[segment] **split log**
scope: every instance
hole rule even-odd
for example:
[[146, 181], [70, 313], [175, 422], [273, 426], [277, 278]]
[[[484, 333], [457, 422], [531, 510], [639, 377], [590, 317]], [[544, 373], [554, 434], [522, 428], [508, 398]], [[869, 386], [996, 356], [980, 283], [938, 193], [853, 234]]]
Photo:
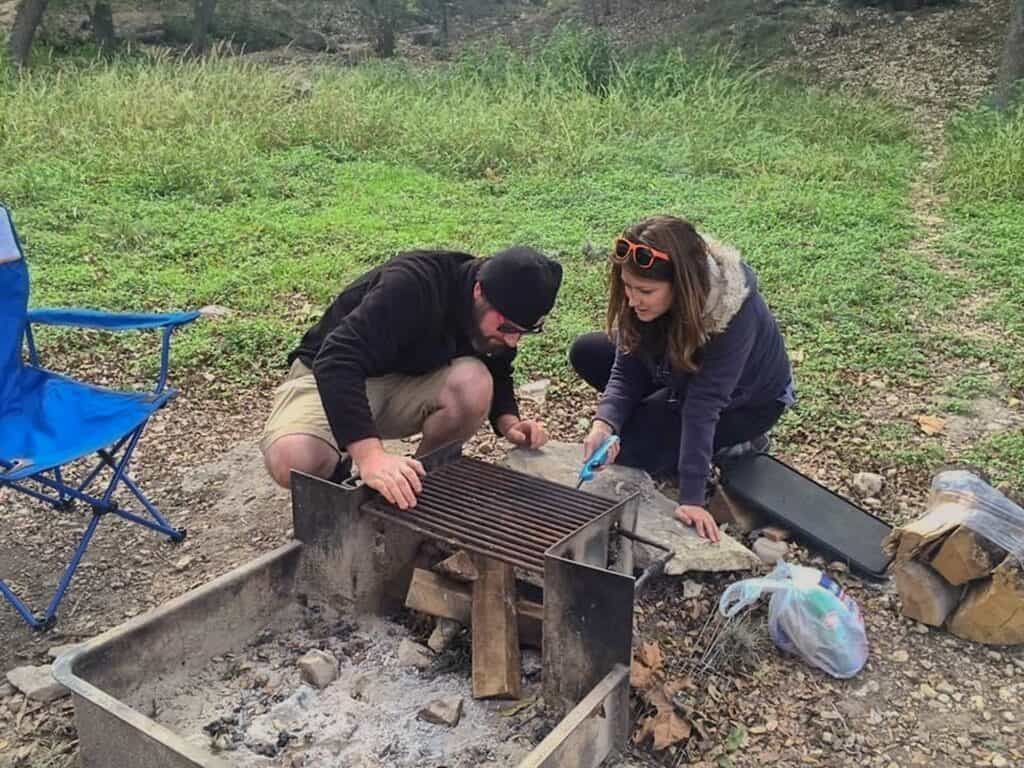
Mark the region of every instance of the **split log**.
[[961, 638], [987, 644], [1015, 644], [1024, 643], [1024, 575], [1016, 558], [1007, 556], [988, 579], [973, 586], [949, 622], [949, 630]]
[[931, 567], [951, 584], [959, 585], [988, 576], [1006, 555], [1004, 550], [965, 526], [960, 526], [945, 540], [931, 562]]
[[708, 511], [718, 525], [729, 524], [732, 530], [744, 533], [749, 533], [765, 523], [762, 515], [728, 494], [720, 484], [708, 502]]
[[468, 553], [463, 550], [459, 550], [455, 553], [435, 566], [434, 570], [439, 573], [461, 582], [471, 583], [477, 580], [479, 576], [477, 567]]
[[949, 584], [937, 573], [927, 565], [916, 561], [897, 564], [895, 571], [896, 584], [902, 603], [902, 614], [912, 619], [931, 626], [941, 626], [957, 604], [962, 590]]
[[521, 698], [521, 666], [515, 604], [516, 598], [515, 574], [512, 565], [491, 558], [476, 557], [479, 576], [472, 586], [472, 667], [473, 697], [478, 698]]
[[962, 498], [952, 497], [938, 501], [923, 517], [893, 530], [883, 543], [883, 550], [893, 556], [896, 563], [906, 562], [920, 556], [925, 556], [939, 546], [944, 538], [958, 528], [966, 519], [971, 510], [971, 505]]
[[[406, 607], [435, 617], [452, 619], [464, 625], [471, 624], [472, 603], [471, 586], [423, 569], [415, 569], [405, 602]], [[543, 613], [543, 606], [535, 602], [519, 599], [516, 606], [519, 640], [523, 646], [541, 648]]]

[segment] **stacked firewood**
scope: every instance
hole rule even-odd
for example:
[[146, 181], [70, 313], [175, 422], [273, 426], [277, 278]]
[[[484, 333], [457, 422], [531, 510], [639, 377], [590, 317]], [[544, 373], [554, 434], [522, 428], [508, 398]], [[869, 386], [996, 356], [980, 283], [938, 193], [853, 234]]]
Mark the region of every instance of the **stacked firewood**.
[[1015, 542], [1007, 532], [1023, 522], [1014, 519], [1020, 508], [1006, 500], [1006, 508], [995, 514], [990, 502], [963, 491], [952, 493], [932, 493], [925, 516], [893, 531], [883, 546], [894, 558], [892, 567], [904, 615], [925, 624], [938, 627], [945, 624], [950, 632], [965, 639], [987, 644], [1024, 644], [1024, 576], [1020, 559], [992, 540], [997, 537], [1004, 544]]

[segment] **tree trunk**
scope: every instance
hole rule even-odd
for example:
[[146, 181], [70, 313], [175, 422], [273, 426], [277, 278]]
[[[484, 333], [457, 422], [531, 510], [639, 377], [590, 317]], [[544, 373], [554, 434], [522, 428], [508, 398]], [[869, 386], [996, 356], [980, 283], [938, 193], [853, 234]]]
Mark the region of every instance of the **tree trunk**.
[[21, 68], [27, 63], [36, 31], [45, 11], [48, 0], [22, 0], [18, 7], [16, 15], [9, 39], [9, 52], [12, 62], [17, 68]]
[[94, 40], [103, 52], [112, 51], [116, 44], [115, 31], [111, 7], [109, 3], [101, 0], [89, 8], [90, 21], [93, 29]]
[[1012, 18], [1005, 43], [1001, 65], [994, 98], [994, 103], [997, 109], [1005, 110], [1012, 104], [1024, 77], [1024, 0], [1016, 0]]
[[217, 0], [195, 0], [194, 9], [194, 18], [192, 42], [192, 54], [199, 57], [206, 52], [208, 44], [208, 36]]
[[396, 46], [396, 30], [397, 22], [389, 17], [383, 17], [379, 19], [376, 35], [376, 53], [382, 58], [391, 58], [394, 54]]

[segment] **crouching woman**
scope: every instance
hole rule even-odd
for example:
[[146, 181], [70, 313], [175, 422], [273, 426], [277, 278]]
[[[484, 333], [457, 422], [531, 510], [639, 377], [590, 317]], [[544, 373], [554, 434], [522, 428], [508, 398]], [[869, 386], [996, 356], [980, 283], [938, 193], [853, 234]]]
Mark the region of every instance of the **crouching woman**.
[[790, 363], [776, 319], [759, 292], [756, 275], [735, 249], [704, 239], [689, 222], [672, 216], [655, 216], [631, 226], [613, 243], [606, 331], [582, 335], [571, 345], [570, 360], [577, 373], [601, 394], [596, 416], [584, 443], [585, 460], [611, 434], [621, 437], [608, 459], [662, 476], [677, 472], [679, 488], [677, 518], [714, 543], [719, 540], [718, 527], [706, 508], [706, 488], [714, 456], [767, 449], [767, 433], [795, 399]]

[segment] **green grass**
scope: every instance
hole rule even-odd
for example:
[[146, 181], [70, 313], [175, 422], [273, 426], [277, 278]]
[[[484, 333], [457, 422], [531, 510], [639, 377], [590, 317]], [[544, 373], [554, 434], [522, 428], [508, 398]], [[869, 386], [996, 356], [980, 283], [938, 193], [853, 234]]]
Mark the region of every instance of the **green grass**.
[[944, 245], [946, 251], [966, 269], [984, 302], [978, 311], [979, 318], [1002, 332], [1004, 337], [987, 345], [982, 353], [1002, 370], [1011, 387], [1019, 391], [1024, 389], [1024, 303], [1021, 299], [1021, 287], [1024, 283], [1024, 127], [1024, 107], [1024, 103], [1013, 113], [1001, 116], [987, 109], [980, 109], [963, 115], [952, 123], [948, 135], [950, 149], [943, 174], [943, 186], [950, 200], [944, 214], [950, 226]]
[[[967, 280], [981, 300], [977, 316], [995, 331], [991, 339], [971, 344], [972, 349], [958, 349], [961, 340], [949, 339], [950, 345], [965, 357], [988, 360], [1019, 399], [1024, 389], [1024, 302], [1021, 297], [1024, 276], [1024, 104], [1004, 116], [984, 108], [965, 113], [951, 123], [948, 133], [949, 150], [941, 181], [949, 200], [944, 213], [948, 226], [943, 248], [968, 274]], [[967, 450], [967, 459], [985, 467], [996, 480], [1024, 488], [1024, 432], [1009, 431], [988, 438]], [[962, 397], [989, 394], [992, 388], [983, 377], [970, 377], [949, 388], [959, 388]]]
[[607, 271], [600, 254], [621, 227], [652, 212], [672, 212], [693, 218], [705, 231], [742, 248], [780, 320], [790, 347], [803, 355], [797, 371], [802, 406], [787, 418], [785, 434], [811, 440], [860, 422], [868, 374], [896, 383], [930, 376], [928, 339], [920, 329], [931, 314], [950, 311], [964, 291], [906, 248], [916, 234], [906, 197], [921, 158], [905, 117], [878, 104], [761, 79], [720, 59], [692, 60], [675, 48], [624, 59], [594, 35], [562, 30], [546, 51], [531, 60], [500, 48], [436, 69], [411, 69], [400, 64], [308, 71], [261, 67], [230, 58], [185, 64], [166, 57], [139, 57], [87, 65], [59, 60], [18, 80], [5, 75], [0, 97], [1, 188], [25, 239], [34, 276], [33, 303], [155, 310], [222, 304], [234, 313], [223, 321], [199, 323], [179, 340], [175, 363], [186, 371], [215, 370], [221, 382], [271, 380], [298, 337], [346, 281], [402, 248], [444, 246], [486, 253], [515, 242], [530, 243], [559, 257], [567, 277], [549, 332], [524, 344], [519, 375], [567, 378], [566, 349], [574, 336], [601, 324]]

